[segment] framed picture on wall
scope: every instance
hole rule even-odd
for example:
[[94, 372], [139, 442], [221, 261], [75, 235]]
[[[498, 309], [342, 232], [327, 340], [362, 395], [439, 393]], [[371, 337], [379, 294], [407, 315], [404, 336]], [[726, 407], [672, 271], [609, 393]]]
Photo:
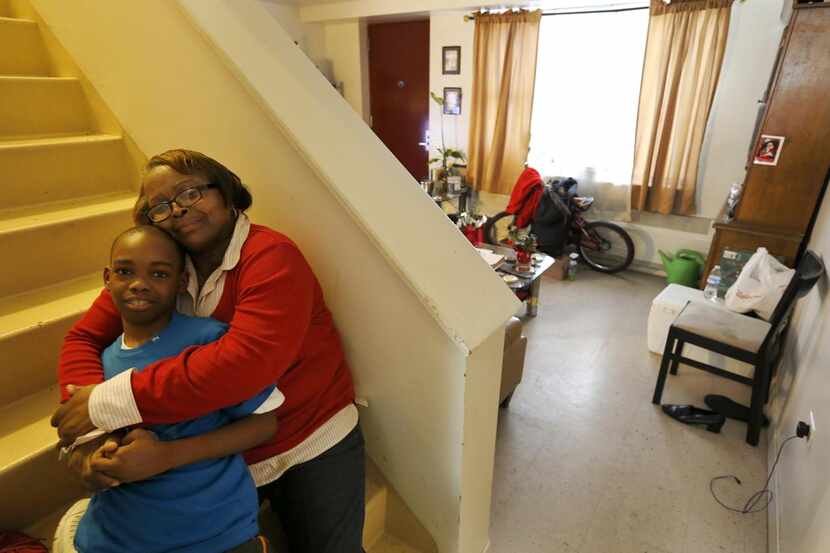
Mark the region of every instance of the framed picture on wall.
[[779, 160], [785, 137], [781, 136], [766, 135], [762, 134], [759, 139], [754, 156], [753, 163], [757, 165], [763, 165], [776, 166]]
[[446, 46], [442, 48], [442, 74], [448, 75], [451, 74], [460, 74], [460, 56], [461, 46]]
[[443, 113], [449, 115], [460, 115], [461, 111], [462, 89], [459, 87], [445, 87], [443, 90]]

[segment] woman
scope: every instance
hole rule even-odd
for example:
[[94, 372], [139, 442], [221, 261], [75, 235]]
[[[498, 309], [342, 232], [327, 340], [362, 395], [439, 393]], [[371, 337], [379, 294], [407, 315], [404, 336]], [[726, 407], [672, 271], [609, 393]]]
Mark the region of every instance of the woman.
[[[120, 319], [108, 293], [104, 290], [87, 313], [68, 333], [61, 352], [59, 378], [65, 402], [56, 412], [53, 421], [64, 445], [97, 427], [110, 432], [141, 423], [170, 423], [191, 419], [251, 397], [274, 382], [286, 397], [276, 414], [279, 424], [274, 438], [244, 455], [256, 483], [279, 515], [292, 551], [360, 553], [364, 510], [364, 454], [350, 371], [319, 283], [297, 247], [284, 235], [250, 222], [244, 211], [252, 204], [252, 196], [233, 172], [209, 157], [194, 151], [172, 150], [149, 159], [135, 211], [136, 222], [152, 224], [170, 233], [188, 252], [187, 267], [190, 277], [187, 293], [179, 297], [178, 308], [184, 314], [213, 317], [230, 325], [228, 333], [215, 343], [185, 350], [181, 355], [149, 365], [141, 372], [127, 371], [103, 384], [100, 352], [122, 333]], [[130, 479], [145, 478], [165, 468], [152, 463], [152, 440], [133, 440], [119, 466]], [[66, 385], [82, 386], [69, 398]], [[203, 438], [221, 446], [222, 441], [208, 434]], [[183, 464], [193, 459], [176, 459]]]

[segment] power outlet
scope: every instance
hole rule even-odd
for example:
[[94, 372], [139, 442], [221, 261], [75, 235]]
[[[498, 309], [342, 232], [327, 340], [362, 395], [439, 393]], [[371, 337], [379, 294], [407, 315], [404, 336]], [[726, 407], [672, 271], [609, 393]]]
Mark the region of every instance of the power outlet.
[[809, 414], [810, 433], [808, 437], [807, 436], [808, 441], [814, 439], [816, 434], [816, 426], [814, 412], [811, 410]]

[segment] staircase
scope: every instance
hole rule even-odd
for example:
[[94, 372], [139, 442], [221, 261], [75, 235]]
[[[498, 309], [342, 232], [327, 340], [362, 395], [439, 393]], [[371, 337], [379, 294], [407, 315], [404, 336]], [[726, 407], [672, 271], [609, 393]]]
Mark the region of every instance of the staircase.
[[138, 183], [140, 159], [112, 118], [66, 56], [47, 47], [50, 41], [27, 6], [15, 1], [0, 2], [0, 177], [3, 183], [3, 201], [0, 207], [0, 251], [4, 260], [0, 278], [0, 498], [0, 529], [24, 528], [37, 522], [56, 518], [63, 507], [82, 494], [81, 486], [56, 459], [56, 434], [48, 421], [59, 399], [55, 379], [57, 353], [64, 334], [101, 290], [101, 270], [106, 262], [112, 236], [130, 224], [130, 213]]
[[[0, 0], [0, 177], [4, 185], [0, 216], [0, 254], [5, 268], [0, 272], [0, 499], [0, 530], [21, 529], [50, 543], [55, 526], [68, 505], [84, 494], [79, 482], [57, 459], [57, 435], [48, 422], [60, 398], [55, 380], [58, 351], [65, 332], [85, 312], [102, 287], [101, 272], [106, 262], [112, 237], [131, 224], [130, 214], [138, 187], [143, 156], [122, 129], [91, 86], [25, 0]], [[435, 550], [434, 542], [372, 463], [367, 461], [367, 488], [364, 546], [369, 553], [429, 553]], [[279, 531], [264, 522], [263, 529], [279, 542]]]

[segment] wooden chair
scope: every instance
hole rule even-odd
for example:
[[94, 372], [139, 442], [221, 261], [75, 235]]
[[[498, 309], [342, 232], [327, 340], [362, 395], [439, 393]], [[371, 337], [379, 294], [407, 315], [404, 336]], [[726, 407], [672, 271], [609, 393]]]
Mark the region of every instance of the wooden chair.
[[[825, 272], [823, 262], [816, 254], [808, 250], [803, 255], [792, 279], [775, 309], [769, 322], [753, 317], [732, 312], [699, 302], [689, 302], [679, 314], [670, 327], [652, 401], [659, 406], [668, 372], [677, 375], [678, 365], [682, 363], [739, 382], [752, 386], [751, 402], [746, 441], [754, 447], [758, 444], [763, 416], [762, 408], [768, 399], [771, 377], [781, 353], [782, 338], [788, 325], [795, 301], [806, 294]], [[691, 344], [754, 365], [754, 374], [751, 379], [683, 356], [684, 344]]]

